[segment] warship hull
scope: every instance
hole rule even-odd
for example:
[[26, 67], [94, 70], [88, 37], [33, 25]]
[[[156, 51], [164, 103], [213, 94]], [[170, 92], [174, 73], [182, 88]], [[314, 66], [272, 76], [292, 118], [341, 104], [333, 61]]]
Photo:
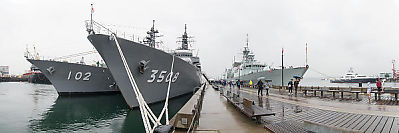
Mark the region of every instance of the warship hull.
[[[170, 54], [160, 50], [138, 43], [121, 38], [115, 38], [108, 35], [96, 34], [90, 34], [88, 39], [96, 49], [106, 63], [120, 89], [121, 92], [130, 108], [138, 107], [138, 103], [134, 91], [124, 64], [121, 55], [124, 55], [128, 66], [141, 93], [145, 100], [148, 104], [158, 102], [164, 101], [167, 94], [169, 79], [172, 75], [169, 99], [171, 98], [190, 93], [192, 93], [198, 89], [201, 85], [200, 78], [200, 70], [194, 66], [183, 60]], [[174, 58], [174, 62], [173, 73], [170, 72], [173, 58]], [[122, 52], [120, 53], [115, 39], [117, 39], [119, 45]], [[146, 66], [142, 67], [139, 63], [146, 62]]]
[[[229, 80], [235, 80], [239, 79], [247, 82], [251, 80], [252, 80], [255, 84], [257, 80], [262, 77], [263, 79], [271, 81], [270, 83], [273, 85], [281, 85], [282, 81], [281, 83], [282, 77], [281, 78], [282, 72], [282, 70], [280, 69], [274, 69], [267, 71], [263, 71], [251, 73], [250, 74], [242, 75], [239, 77], [230, 78]], [[283, 71], [284, 76], [283, 77], [283, 81], [284, 85], [287, 85], [289, 81], [289, 80], [294, 78], [294, 76], [298, 76], [303, 77], [303, 76], [306, 72], [308, 70], [308, 66], [304, 67], [286, 68]]]
[[49, 80], [53, 85], [57, 91], [59, 95], [85, 94], [111, 93], [120, 93], [110, 72], [107, 68], [98, 67], [86, 65], [72, 63], [52, 61], [42, 60], [37, 60], [27, 59], [29, 62], [39, 68], [41, 71]]

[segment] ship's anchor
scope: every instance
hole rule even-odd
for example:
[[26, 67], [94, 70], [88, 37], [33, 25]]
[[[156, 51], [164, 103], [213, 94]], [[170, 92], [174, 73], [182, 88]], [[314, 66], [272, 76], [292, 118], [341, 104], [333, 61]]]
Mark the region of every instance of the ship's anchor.
[[146, 60], [142, 60], [138, 63], [140, 64], [139, 69], [140, 73], [143, 74], [144, 72], [148, 67], [147, 66], [150, 61], [151, 60], [145, 61]]
[[52, 67], [47, 68], [47, 70], [50, 74], [51, 76], [55, 70], [55, 68], [51, 66]]

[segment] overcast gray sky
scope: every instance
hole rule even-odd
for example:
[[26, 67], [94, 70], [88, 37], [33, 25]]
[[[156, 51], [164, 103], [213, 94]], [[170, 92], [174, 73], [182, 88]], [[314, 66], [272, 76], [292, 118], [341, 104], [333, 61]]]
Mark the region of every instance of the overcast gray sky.
[[399, 41], [399, 0], [393, 0], [293, 0], [190, 0], [145, 0], [137, 1], [127, 0], [123, 1], [109, 0], [96, 1], [68, 0], [2, 0], [0, 6], [0, 65], [10, 65], [10, 72], [14, 74], [21, 74], [31, 66], [23, 57], [26, 46], [35, 44], [42, 56], [54, 57], [92, 50], [93, 48], [88, 40], [83, 21], [90, 18], [90, 3], [94, 4], [94, 19], [103, 23], [134, 27], [132, 32], [149, 29], [154, 18], [156, 22], [156, 27], [165, 36], [160, 39], [170, 48], [177, 48], [176, 37], [182, 35], [184, 24], [188, 24], [188, 33], [195, 37], [195, 47], [198, 48], [203, 68], [210, 76], [219, 76], [226, 67], [230, 67], [234, 56], [238, 56], [245, 43], [245, 34], [249, 34], [250, 46], [255, 54], [255, 59], [278, 67], [281, 63], [281, 47], [285, 48], [285, 65], [300, 66], [305, 65], [305, 43], [308, 43], [308, 56], [310, 68], [305, 77], [321, 77], [315, 70], [333, 76], [339, 76], [343, 74], [352, 66], [356, 72], [368, 75], [392, 71], [392, 59], [398, 59]]

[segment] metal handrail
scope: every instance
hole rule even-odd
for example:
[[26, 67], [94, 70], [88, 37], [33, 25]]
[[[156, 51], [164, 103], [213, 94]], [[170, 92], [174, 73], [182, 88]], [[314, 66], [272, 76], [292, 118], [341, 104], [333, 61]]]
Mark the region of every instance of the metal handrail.
[[198, 104], [194, 105], [195, 110], [194, 111], [194, 117], [193, 117], [189, 127], [187, 130], [187, 133], [191, 132], [189, 131], [194, 132], [194, 125], [196, 125], [198, 123], [197, 116], [198, 118], [202, 109], [202, 105], [204, 96], [205, 89], [207, 85], [206, 82], [201, 89], [202, 90], [197, 90], [200, 91], [201, 91], [199, 98], [198, 100], [197, 98], [197, 103]]
[[[143, 37], [138, 36], [140, 35], [128, 34], [124, 33], [126, 32], [121, 32], [121, 34], [118, 34], [118, 30], [113, 30], [110, 28], [96, 21], [92, 20], [87, 20], [85, 21], [87, 32], [88, 30], [89, 34], [99, 34], [99, 33], [103, 34], [110, 35], [114, 34], [118, 36], [118, 38], [123, 38], [127, 40], [129, 40], [136, 42], [140, 42], [141, 44], [140, 38], [143, 39]], [[137, 36], [137, 40], [135, 41], [135, 40]], [[104, 31], [106, 32], [101, 32]]]

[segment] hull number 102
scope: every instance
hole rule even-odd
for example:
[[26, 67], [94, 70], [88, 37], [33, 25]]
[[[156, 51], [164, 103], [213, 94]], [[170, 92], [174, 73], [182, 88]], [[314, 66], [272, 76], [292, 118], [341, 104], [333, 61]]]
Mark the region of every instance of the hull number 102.
[[89, 81], [91, 76], [91, 72], [87, 72], [83, 74], [82, 72], [77, 72], [74, 74], [70, 71], [67, 78], [69, 81], [72, 77], [73, 78], [78, 81], [81, 80], [85, 81]]

